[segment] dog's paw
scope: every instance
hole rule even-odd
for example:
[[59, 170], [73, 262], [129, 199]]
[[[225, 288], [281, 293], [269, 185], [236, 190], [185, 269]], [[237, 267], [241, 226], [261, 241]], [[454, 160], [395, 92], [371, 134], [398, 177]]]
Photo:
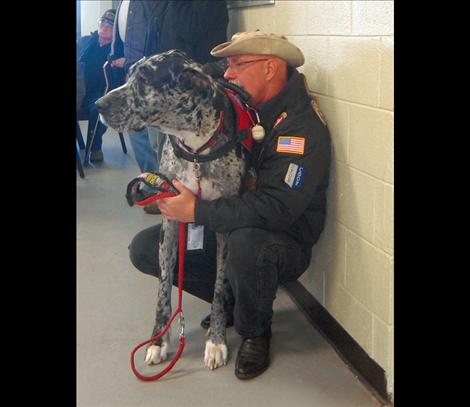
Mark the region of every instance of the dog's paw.
[[223, 365], [227, 365], [228, 354], [228, 350], [227, 346], [223, 343], [219, 344], [214, 344], [211, 340], [207, 340], [205, 348], [204, 359], [205, 366], [212, 370], [213, 370]]
[[147, 348], [147, 352], [146, 354], [145, 361], [148, 365], [152, 365], [160, 363], [166, 360], [167, 358], [168, 343], [164, 342], [163, 342], [161, 346], [156, 345], [152, 345]]

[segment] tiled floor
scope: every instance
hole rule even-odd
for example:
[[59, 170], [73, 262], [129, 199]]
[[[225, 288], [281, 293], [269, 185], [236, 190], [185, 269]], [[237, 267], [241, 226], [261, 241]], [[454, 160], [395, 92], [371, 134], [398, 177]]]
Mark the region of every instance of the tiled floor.
[[[111, 129], [104, 136], [105, 163], [93, 167], [85, 167], [85, 179], [77, 179], [77, 407], [139, 406], [244, 407], [279, 406], [304, 407], [376, 407], [381, 405], [345, 365], [325, 339], [311, 326], [285, 293], [280, 289], [275, 304], [271, 358], [271, 366], [264, 374], [250, 381], [240, 381], [234, 375], [234, 362], [240, 340], [233, 328], [227, 330], [230, 359], [226, 367], [210, 371], [203, 366], [204, 332], [198, 323], [209, 311], [210, 305], [185, 292], [183, 304], [186, 318], [186, 347], [182, 356], [171, 372], [158, 382], [142, 382], [133, 375], [130, 366], [130, 352], [139, 343], [147, 339], [153, 326], [157, 280], [134, 269], [129, 260], [127, 246], [134, 235], [142, 229], [160, 221], [160, 216], [145, 214], [140, 207], [128, 207], [124, 196], [127, 183], [139, 173], [127, 135], [128, 156], [123, 154], [117, 134]], [[145, 375], [156, 372], [143, 364], [144, 350], [136, 354], [136, 365]], [[177, 350], [177, 328], [173, 332], [172, 355]], [[177, 292], [173, 290], [174, 305]]]

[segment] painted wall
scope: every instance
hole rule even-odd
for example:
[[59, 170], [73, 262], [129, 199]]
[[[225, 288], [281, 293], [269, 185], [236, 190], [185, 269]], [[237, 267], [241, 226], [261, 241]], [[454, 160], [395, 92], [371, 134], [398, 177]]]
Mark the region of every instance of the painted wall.
[[393, 95], [394, 1], [301, 1], [278, 0], [272, 5], [230, 10], [229, 38], [234, 32], [257, 29], [284, 34], [304, 52], [307, 62], [299, 70], [305, 74], [310, 88], [327, 119], [333, 142], [331, 177], [328, 198], [328, 212], [326, 228], [320, 240], [314, 248], [312, 265], [299, 280], [380, 366], [387, 372], [388, 391], [393, 394], [393, 258], [393, 196], [394, 192], [393, 159], [393, 132], [394, 110]]

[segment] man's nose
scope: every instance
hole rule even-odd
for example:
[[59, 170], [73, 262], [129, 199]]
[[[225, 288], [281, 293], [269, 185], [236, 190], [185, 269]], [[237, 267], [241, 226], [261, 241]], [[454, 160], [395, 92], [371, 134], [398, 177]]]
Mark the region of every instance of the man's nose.
[[224, 79], [228, 81], [230, 80], [234, 80], [235, 78], [235, 76], [232, 69], [229, 67], [228, 67], [225, 72], [224, 75]]

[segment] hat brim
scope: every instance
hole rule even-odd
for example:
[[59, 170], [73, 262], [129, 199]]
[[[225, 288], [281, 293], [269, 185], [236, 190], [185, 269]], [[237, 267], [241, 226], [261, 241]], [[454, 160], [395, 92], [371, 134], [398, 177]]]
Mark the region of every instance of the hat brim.
[[223, 43], [215, 47], [211, 51], [211, 55], [218, 57], [226, 57], [235, 55], [246, 54], [273, 55], [283, 59], [291, 66], [298, 67], [304, 64], [305, 60], [304, 56], [299, 48], [286, 40], [260, 37], [251, 37], [253, 38], [240, 39]]

